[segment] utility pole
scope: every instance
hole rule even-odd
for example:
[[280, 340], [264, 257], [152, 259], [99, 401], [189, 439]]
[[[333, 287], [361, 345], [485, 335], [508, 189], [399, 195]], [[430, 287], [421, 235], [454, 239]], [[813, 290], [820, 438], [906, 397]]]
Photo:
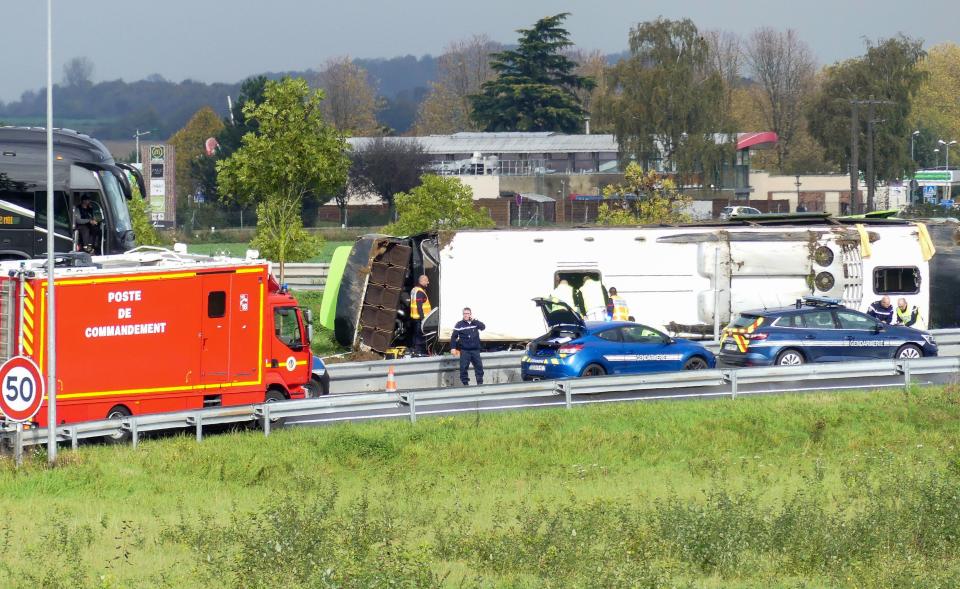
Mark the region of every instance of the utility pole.
[[[867, 200], [865, 213], [873, 210], [875, 187], [874, 152], [873, 138], [874, 132], [874, 124], [879, 121], [875, 119], [875, 110], [877, 105], [896, 104], [892, 101], [886, 100], [877, 100], [872, 97], [867, 100], [860, 100], [856, 99], [850, 100], [852, 113], [851, 128], [851, 202], [852, 204], [858, 191], [859, 168], [858, 154], [859, 132], [858, 106], [863, 105], [867, 106], [867, 159], [865, 173], [865, 179], [867, 186]], [[853, 210], [854, 215], [862, 211]]]
[[851, 214], [859, 214], [859, 136], [858, 101], [851, 99], [851, 153], [849, 173], [851, 190], [850, 195], [850, 210]]

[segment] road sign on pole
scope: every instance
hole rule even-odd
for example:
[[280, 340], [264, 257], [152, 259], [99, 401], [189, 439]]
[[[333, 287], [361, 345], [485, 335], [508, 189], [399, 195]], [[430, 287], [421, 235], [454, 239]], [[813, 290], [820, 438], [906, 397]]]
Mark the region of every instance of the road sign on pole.
[[10, 421], [20, 423], [30, 420], [38, 412], [44, 396], [45, 383], [38, 367], [30, 358], [23, 356], [15, 356], [6, 361], [0, 368], [0, 411]]

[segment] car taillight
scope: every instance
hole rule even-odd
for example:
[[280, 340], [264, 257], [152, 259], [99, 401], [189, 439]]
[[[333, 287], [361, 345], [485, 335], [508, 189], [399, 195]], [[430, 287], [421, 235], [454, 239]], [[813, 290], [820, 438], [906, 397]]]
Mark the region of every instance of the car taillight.
[[747, 334], [745, 337], [750, 340], [764, 340], [768, 338], [768, 334], [764, 333], [755, 333], [751, 334]]
[[558, 354], [574, 354], [582, 350], [584, 346], [583, 344], [572, 344], [561, 346], [558, 350]]

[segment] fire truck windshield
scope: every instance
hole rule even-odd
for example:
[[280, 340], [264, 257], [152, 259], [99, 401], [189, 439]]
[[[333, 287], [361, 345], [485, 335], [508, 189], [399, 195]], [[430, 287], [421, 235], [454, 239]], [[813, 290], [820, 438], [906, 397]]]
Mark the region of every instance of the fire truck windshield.
[[106, 197], [107, 205], [110, 209], [112, 216], [115, 221], [115, 229], [119, 232], [124, 232], [132, 229], [129, 213], [123, 191], [116, 177], [109, 171], [102, 170], [97, 173], [103, 186]]

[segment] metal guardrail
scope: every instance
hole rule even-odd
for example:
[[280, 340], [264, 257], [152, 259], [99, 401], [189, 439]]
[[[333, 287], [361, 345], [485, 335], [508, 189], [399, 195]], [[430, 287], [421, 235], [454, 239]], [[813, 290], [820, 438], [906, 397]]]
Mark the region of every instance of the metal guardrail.
[[[329, 269], [329, 264], [325, 263], [286, 263], [284, 266], [284, 281], [292, 290], [321, 290], [324, 288]], [[278, 266], [274, 267], [278, 271]]]
[[[771, 367], [727, 369], [495, 384], [464, 388], [439, 388], [392, 393], [332, 395], [322, 398], [129, 417], [121, 420], [96, 421], [56, 427], [57, 440], [77, 446], [80, 439], [129, 435], [135, 447], [142, 433], [151, 431], [194, 428], [198, 442], [202, 439], [204, 425], [259, 422], [266, 436], [283, 419], [310, 417], [329, 420], [392, 417], [408, 414], [411, 422], [417, 421], [418, 407], [459, 406], [466, 410], [487, 411], [505, 409], [491, 402], [540, 400], [542, 404], [571, 407], [575, 404], [668, 397], [737, 397], [741, 386], [752, 383], [805, 382], [832, 379], [843, 383], [833, 388], [859, 387], [866, 378], [903, 377], [903, 386], [908, 386], [915, 375], [960, 374], [960, 357], [937, 357], [907, 360], [877, 360], [848, 363], [806, 365], [795, 367]], [[3, 430], [0, 436], [8, 449], [46, 443], [47, 429], [33, 429], [22, 432], [19, 442], [13, 430]], [[611, 394], [631, 394], [629, 398], [610, 398]]]
[[[385, 360], [336, 364], [326, 364], [331, 378], [331, 392], [336, 394], [380, 391], [384, 388], [389, 368], [393, 367], [400, 387], [407, 390], [414, 390], [459, 385], [459, 360], [451, 355], [442, 356], [421, 358], [405, 358], [401, 360]], [[520, 360], [524, 351], [482, 353], [486, 383], [505, 383], [521, 381]], [[943, 356], [960, 356], [960, 329], [944, 329], [931, 331], [937, 341]], [[719, 353], [719, 345], [712, 341], [705, 341], [705, 347], [715, 353]]]

